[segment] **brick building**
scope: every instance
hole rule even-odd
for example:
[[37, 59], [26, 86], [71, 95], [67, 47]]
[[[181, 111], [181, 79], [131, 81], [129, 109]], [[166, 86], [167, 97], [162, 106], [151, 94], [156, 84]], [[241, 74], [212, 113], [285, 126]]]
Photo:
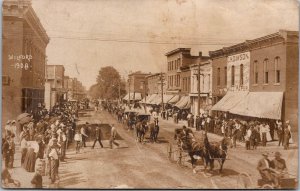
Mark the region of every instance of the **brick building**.
[[[156, 74], [151, 74], [147, 76], [146, 75], [146, 80], [148, 85], [147, 90], [147, 95], [156, 94], [161, 94], [161, 74], [164, 80], [166, 76], [166, 74], [164, 73], [154, 73]], [[166, 83], [163, 83], [163, 93], [166, 93], [167, 88]]]
[[[50, 108], [54, 106], [57, 103], [64, 101], [64, 96], [67, 92], [65, 88], [64, 90], [64, 81], [65, 83], [64, 77], [65, 69], [63, 65], [47, 65], [46, 74], [46, 85], [45, 98], [47, 97], [49, 99], [45, 99], [46, 107], [46, 108]], [[47, 86], [51, 86], [49, 90]], [[51, 95], [46, 95], [49, 94]]]
[[49, 42], [49, 38], [46, 33], [35, 12], [31, 6], [31, 0], [5, 0], [2, 5], [3, 16], [2, 31], [3, 46], [2, 53], [2, 77], [3, 81], [2, 92], [2, 98], [3, 118], [2, 123], [9, 119], [13, 119], [23, 112], [30, 112], [40, 104], [44, 102], [45, 65], [46, 63], [46, 47]]
[[262, 118], [271, 119], [277, 119], [290, 120], [294, 131], [298, 126], [298, 67], [299, 60], [298, 49], [298, 32], [281, 30], [280, 31], [269, 35], [252, 40], [248, 40], [244, 42], [233, 46], [209, 52], [212, 59], [213, 75], [213, 91], [214, 103], [219, 102], [212, 108], [216, 110], [226, 111], [237, 115]]
[[140, 100], [146, 96], [147, 94], [148, 85], [147, 83], [146, 76], [150, 75], [148, 74], [150, 73], [143, 73], [139, 71], [132, 73], [128, 75], [128, 82], [127, 87], [130, 92], [131, 96], [131, 100]]
[[[201, 60], [200, 69], [200, 112], [209, 111], [212, 105], [212, 69], [211, 60], [207, 57], [208, 58], [203, 58], [203, 60]], [[199, 88], [198, 73], [199, 67], [198, 69], [199, 64], [195, 64], [190, 66], [191, 70], [191, 90], [189, 95], [191, 100], [191, 112], [195, 115], [199, 114], [198, 113], [198, 92]]]

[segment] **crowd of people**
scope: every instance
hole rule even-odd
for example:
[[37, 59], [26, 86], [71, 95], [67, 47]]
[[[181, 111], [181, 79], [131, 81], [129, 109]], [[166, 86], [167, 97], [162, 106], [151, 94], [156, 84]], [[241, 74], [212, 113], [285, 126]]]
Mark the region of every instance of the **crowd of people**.
[[7, 121], [3, 138], [2, 139], [2, 154], [5, 167], [2, 173], [6, 174], [6, 177], [10, 177], [10, 172], [14, 166], [15, 145], [17, 140], [19, 140], [21, 153], [21, 167], [25, 169], [28, 172], [35, 172], [31, 182], [35, 188], [41, 188], [42, 184], [42, 175], [48, 175], [53, 184], [58, 178], [58, 171], [59, 163], [65, 159], [66, 154], [66, 150], [72, 141], [76, 127], [76, 120], [78, 117], [78, 105], [75, 103], [67, 102], [63, 104], [56, 105], [49, 111], [42, 106], [38, 112], [30, 113], [25, 123], [19, 123], [20, 132], [17, 138], [17, 126], [15, 120]]

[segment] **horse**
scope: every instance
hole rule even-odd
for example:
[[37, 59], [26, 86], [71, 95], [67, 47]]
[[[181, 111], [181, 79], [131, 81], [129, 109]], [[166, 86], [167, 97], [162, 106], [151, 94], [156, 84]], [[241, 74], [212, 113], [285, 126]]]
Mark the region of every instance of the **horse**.
[[211, 170], [213, 169], [214, 165], [214, 160], [217, 159], [220, 165], [219, 173], [222, 173], [223, 165], [227, 157], [228, 146], [229, 146], [231, 142], [230, 138], [226, 137], [225, 137], [219, 142], [214, 142], [210, 143], [207, 141], [206, 145], [209, 157], [209, 162], [211, 166]]
[[195, 165], [196, 160], [195, 160], [194, 156], [200, 156], [203, 161], [205, 170], [210, 163], [208, 162], [210, 162], [205, 142], [208, 142], [206, 134], [205, 133], [203, 141], [199, 142], [197, 142], [194, 138], [193, 132], [189, 129], [187, 129], [185, 133], [183, 129], [175, 129], [175, 134], [174, 139], [178, 141], [177, 143], [182, 149], [187, 151], [191, 159], [191, 163], [194, 174], [195, 172], [196, 174]]
[[153, 142], [157, 142], [158, 135], [159, 131], [159, 127], [157, 119], [156, 121], [155, 119], [154, 123], [150, 123], [149, 122], [148, 127], [150, 130], [150, 140]]
[[148, 129], [147, 125], [145, 121], [141, 121], [143, 122], [138, 122], [135, 127], [136, 128], [136, 132], [137, 140], [138, 142], [142, 142], [144, 141], [144, 137]]

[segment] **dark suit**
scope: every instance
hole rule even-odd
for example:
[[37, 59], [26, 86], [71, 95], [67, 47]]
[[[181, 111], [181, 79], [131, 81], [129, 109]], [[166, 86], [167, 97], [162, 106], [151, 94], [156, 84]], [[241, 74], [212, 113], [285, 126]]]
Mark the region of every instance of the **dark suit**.
[[103, 145], [101, 141], [101, 132], [100, 128], [98, 129], [96, 129], [95, 134], [95, 139], [92, 147], [93, 149], [95, 145], [97, 141], [98, 141], [101, 147], [103, 148]]

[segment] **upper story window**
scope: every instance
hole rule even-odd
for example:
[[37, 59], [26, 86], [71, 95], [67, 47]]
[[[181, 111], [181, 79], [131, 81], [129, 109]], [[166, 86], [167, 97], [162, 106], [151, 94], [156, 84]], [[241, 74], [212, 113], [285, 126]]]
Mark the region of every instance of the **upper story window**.
[[281, 66], [281, 62], [280, 57], [276, 57], [274, 61], [275, 69], [275, 83], [280, 83], [280, 79], [281, 75], [280, 77]]
[[258, 84], [258, 62], [256, 59], [254, 62], [253, 74], [254, 78], [254, 84]]
[[217, 85], [220, 85], [220, 68], [218, 68], [217, 71]]
[[240, 84], [242, 87], [244, 80], [243, 82], [244, 74], [243, 76], [244, 71], [244, 67], [242, 63], [240, 66]]
[[231, 86], [234, 86], [235, 84], [235, 66], [231, 66]]
[[227, 85], [227, 67], [225, 67], [224, 70], [224, 84]]
[[264, 79], [264, 83], [267, 84], [269, 83], [269, 67], [268, 69], [269, 65], [268, 67], [269, 63], [269, 60], [267, 59], [265, 59], [263, 63], [263, 67]]

